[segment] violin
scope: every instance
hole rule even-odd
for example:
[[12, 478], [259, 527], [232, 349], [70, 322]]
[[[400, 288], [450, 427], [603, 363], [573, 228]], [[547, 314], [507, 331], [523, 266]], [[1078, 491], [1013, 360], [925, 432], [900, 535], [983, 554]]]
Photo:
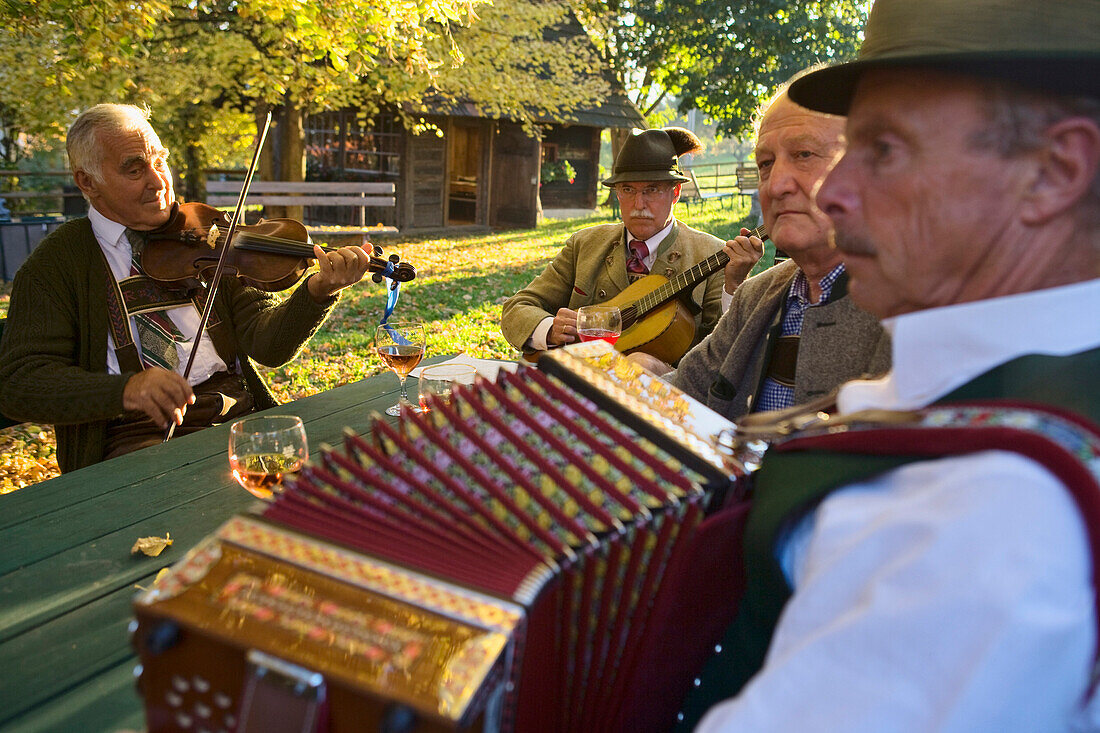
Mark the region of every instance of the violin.
[[[175, 203], [167, 224], [147, 233], [147, 242], [141, 252], [141, 266], [147, 276], [158, 281], [192, 287], [209, 281], [217, 267], [230, 223], [225, 212], [201, 202]], [[315, 258], [312, 242], [303, 223], [292, 219], [262, 220], [256, 225], [237, 225], [222, 271], [235, 275], [246, 285], [270, 292], [282, 291], [298, 283]], [[394, 254], [383, 260], [381, 248], [375, 245], [371, 250], [368, 270], [377, 284], [386, 276], [396, 283], [410, 281], [416, 277], [414, 268]], [[334, 252], [336, 248], [323, 246], [325, 252]]]

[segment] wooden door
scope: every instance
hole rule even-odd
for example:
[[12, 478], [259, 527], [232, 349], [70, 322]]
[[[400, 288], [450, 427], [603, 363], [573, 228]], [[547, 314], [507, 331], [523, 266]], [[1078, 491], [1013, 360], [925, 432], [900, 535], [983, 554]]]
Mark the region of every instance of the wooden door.
[[494, 227], [509, 227], [532, 228], [538, 224], [538, 185], [540, 154], [540, 144], [538, 139], [527, 135], [519, 124], [507, 122], [498, 122], [496, 127], [492, 147], [492, 194], [490, 206], [490, 225]]
[[431, 133], [415, 136], [409, 135], [407, 139], [408, 175], [406, 183], [407, 219], [403, 227], [408, 228], [440, 227], [444, 225], [444, 205], [446, 146], [446, 139]]

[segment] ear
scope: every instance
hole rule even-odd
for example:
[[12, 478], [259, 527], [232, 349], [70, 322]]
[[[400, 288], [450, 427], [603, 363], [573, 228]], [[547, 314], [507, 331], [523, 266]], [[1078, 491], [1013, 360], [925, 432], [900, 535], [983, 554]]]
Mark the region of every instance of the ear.
[[1041, 224], [1074, 208], [1087, 194], [1100, 169], [1100, 126], [1094, 121], [1084, 117], [1071, 117], [1053, 124], [1045, 132], [1046, 143], [1036, 154], [1036, 166], [1033, 178], [1021, 203], [1020, 215], [1023, 222], [1033, 225]]
[[682, 186], [682, 183], [676, 183], [673, 188], [673, 196], [672, 203], [674, 204], [678, 202], [680, 198]]
[[82, 169], [79, 169], [73, 172], [73, 179], [77, 186], [85, 196], [92, 197], [97, 193], [98, 185], [92, 176]]

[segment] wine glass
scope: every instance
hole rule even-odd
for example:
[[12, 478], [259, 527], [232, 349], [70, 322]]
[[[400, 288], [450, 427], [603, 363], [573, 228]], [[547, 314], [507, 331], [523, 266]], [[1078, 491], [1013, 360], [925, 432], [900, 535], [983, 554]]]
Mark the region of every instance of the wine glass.
[[374, 342], [375, 349], [382, 361], [397, 374], [400, 382], [400, 395], [398, 403], [386, 409], [386, 415], [399, 416], [401, 405], [407, 405], [414, 409], [408, 398], [406, 381], [408, 375], [420, 362], [424, 356], [426, 340], [425, 330], [422, 323], [397, 321], [378, 326], [375, 331]]
[[614, 345], [621, 335], [622, 325], [621, 313], [617, 306], [609, 305], [596, 305], [594, 306], [582, 306], [577, 312], [577, 328], [579, 337], [582, 342], [602, 339]]
[[476, 369], [473, 365], [452, 363], [453, 364], [442, 364], [426, 367], [420, 372], [419, 380], [419, 399], [421, 410], [425, 412], [430, 411], [430, 401], [433, 396], [449, 404], [451, 399], [452, 388], [456, 384], [472, 384], [477, 373]]
[[235, 479], [247, 490], [258, 498], [270, 500], [274, 493], [281, 493], [283, 481], [300, 470], [308, 457], [308, 445], [301, 417], [282, 415], [248, 417], [234, 422], [230, 428], [229, 447], [229, 462]]

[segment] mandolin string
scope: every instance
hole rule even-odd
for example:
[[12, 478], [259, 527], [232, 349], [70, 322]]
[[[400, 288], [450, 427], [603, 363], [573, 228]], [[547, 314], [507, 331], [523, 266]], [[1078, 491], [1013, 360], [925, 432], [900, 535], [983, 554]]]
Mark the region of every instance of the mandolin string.
[[[729, 262], [729, 257], [724, 251], [720, 251], [699, 263], [680, 275], [643, 296], [628, 307], [632, 316], [636, 305], [640, 310], [636, 317], [643, 316], [651, 310], [668, 300], [693, 281], [714, 272], [723, 267]], [[763, 240], [768, 237], [767, 225], [761, 225], [748, 234]], [[624, 309], [624, 319], [626, 318]]]

